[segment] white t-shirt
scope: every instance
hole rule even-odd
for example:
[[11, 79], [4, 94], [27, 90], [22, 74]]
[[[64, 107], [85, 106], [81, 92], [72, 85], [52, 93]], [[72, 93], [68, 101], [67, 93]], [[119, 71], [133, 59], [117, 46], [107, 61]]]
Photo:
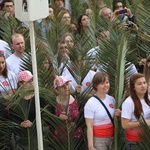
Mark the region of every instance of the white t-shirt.
[[[137, 121], [137, 120], [134, 115], [134, 109], [135, 109], [133, 101], [131, 97], [130, 96], [123, 102], [122, 107], [122, 112], [121, 117], [124, 118], [128, 119], [133, 122], [136, 121]], [[150, 108], [146, 103], [144, 99], [141, 99], [140, 101], [142, 105], [143, 111], [143, 115], [144, 119], [150, 119]]]
[[6, 93], [11, 89], [17, 89], [17, 85], [18, 81], [16, 75], [12, 72], [8, 70], [8, 76], [6, 79], [4, 76], [0, 75], [0, 92], [4, 94]]
[[[94, 126], [102, 125], [111, 123], [111, 121], [105, 109], [101, 103], [94, 97], [91, 97], [87, 102], [84, 107], [84, 117], [87, 118], [93, 119]], [[103, 101], [103, 102], [109, 111], [113, 119], [114, 116], [115, 106], [115, 99], [111, 96], [107, 94], [106, 93], [106, 97]]]
[[[92, 80], [96, 72], [91, 70], [90, 70], [83, 80], [82, 83], [82, 91], [80, 92], [82, 92], [87, 89], [87, 88], [91, 86], [92, 82]], [[77, 85], [77, 83], [67, 68], [65, 67], [62, 73], [62, 77], [63, 75], [66, 79], [71, 80], [70, 85], [71, 85], [73, 90], [75, 90], [75, 89]]]
[[4, 53], [5, 58], [8, 58], [11, 54], [11, 50], [7, 42], [6, 42], [2, 40], [0, 40], [0, 51], [3, 55]]
[[21, 70], [20, 69], [22, 61], [21, 58], [16, 56], [16, 55], [13, 54], [6, 59], [6, 60], [8, 68], [8, 70], [13, 71], [11, 72], [15, 73], [16, 76], [18, 76], [18, 75]]
[[82, 82], [82, 91], [86, 90], [89, 86], [91, 86], [93, 78], [96, 73], [95, 71], [90, 70], [87, 74]]

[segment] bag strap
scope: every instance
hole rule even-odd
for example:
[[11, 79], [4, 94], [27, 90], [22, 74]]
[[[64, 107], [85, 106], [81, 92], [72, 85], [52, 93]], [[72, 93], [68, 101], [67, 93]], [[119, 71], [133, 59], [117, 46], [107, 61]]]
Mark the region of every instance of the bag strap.
[[95, 95], [92, 96], [99, 100], [100, 103], [102, 104], [106, 111], [113, 125], [114, 123], [114, 121], [109, 111], [105, 105], [99, 97]]

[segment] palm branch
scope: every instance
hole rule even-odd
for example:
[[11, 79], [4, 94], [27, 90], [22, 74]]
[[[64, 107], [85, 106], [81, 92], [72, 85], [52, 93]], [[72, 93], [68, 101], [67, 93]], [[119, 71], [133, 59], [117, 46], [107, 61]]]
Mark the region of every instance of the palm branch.
[[[103, 70], [109, 74], [111, 87], [110, 94], [114, 96], [116, 100], [116, 107], [120, 108], [122, 102], [125, 98], [127, 93], [128, 88], [126, 86], [127, 82], [125, 77], [129, 78], [132, 73], [129, 69], [132, 63], [134, 63], [137, 58], [146, 57], [149, 53], [149, 8], [147, 4], [149, 1], [147, 0], [138, 2], [133, 4], [131, 8], [136, 14], [136, 19], [139, 26], [139, 30], [135, 31], [129, 30], [127, 31], [121, 28], [119, 24], [115, 25], [111, 22], [111, 29], [109, 23], [104, 22], [98, 18], [98, 14], [97, 1], [92, 1], [85, 2], [88, 7], [92, 8], [94, 17], [92, 19], [92, 34], [83, 39], [82, 41], [80, 36], [76, 36], [74, 37], [76, 45], [74, 49], [70, 50], [70, 57], [72, 61], [72, 66], [75, 72], [70, 72], [78, 84], [81, 84], [85, 76], [93, 64], [93, 57], [86, 55], [88, 51], [92, 48], [96, 46], [94, 37], [95, 32], [99, 31], [108, 30], [110, 33], [110, 40], [105, 40], [99, 36], [102, 42], [99, 46], [100, 48], [96, 57], [103, 66]], [[38, 70], [39, 84], [42, 88], [40, 93], [47, 101], [51, 105], [55, 108], [55, 96], [53, 93], [53, 80], [55, 74], [62, 74], [51, 66], [49, 71], [44, 70], [43, 63], [45, 55], [50, 56], [52, 63], [54, 56], [57, 52], [58, 43], [59, 39], [66, 30], [63, 26], [59, 24], [61, 18], [54, 18], [51, 20], [52, 26], [49, 30], [48, 28], [46, 35], [46, 39], [41, 38], [40, 33], [41, 29], [39, 25], [36, 26], [36, 33], [35, 35], [37, 43], [41, 42], [46, 42], [48, 46], [46, 47], [41, 45], [37, 49]], [[90, 93], [91, 89], [90, 88], [80, 94], [76, 96], [77, 101], [79, 106], [79, 115], [76, 121], [76, 126], [83, 128], [83, 137], [80, 141], [76, 142], [72, 137], [73, 132], [74, 128], [70, 130], [67, 121], [65, 127], [67, 128], [68, 142], [67, 144], [61, 143], [55, 140], [53, 134], [54, 130], [57, 125], [63, 122], [51, 112], [44, 108], [40, 111], [44, 112], [44, 117], [42, 118], [45, 149], [49, 149], [49, 146], [56, 147], [56, 149], [86, 149], [86, 131], [84, 119], [83, 114], [83, 107], [87, 100], [86, 95]], [[23, 60], [24, 63], [23, 68], [32, 71], [30, 56], [31, 58], [30, 47], [29, 30], [23, 27], [21, 22], [13, 18], [6, 19], [2, 16], [0, 22], [2, 31], [0, 32], [4, 40], [10, 43], [10, 38], [13, 32], [20, 32], [24, 35], [26, 42], [26, 59]], [[71, 5], [72, 15], [72, 21], [76, 22], [78, 18], [84, 11], [84, 6], [83, 2], [77, 1], [70, 1]], [[115, 118], [115, 124], [116, 130], [119, 129], [118, 137], [119, 138], [115, 137], [116, 149], [123, 149], [124, 138], [122, 135], [123, 131], [121, 128], [121, 124], [117, 123]], [[11, 124], [10, 128], [11, 127], [15, 127], [16, 132], [17, 132], [22, 136], [24, 136], [24, 132], [13, 122], [4, 122], [1, 125], [2, 133], [5, 134], [6, 133], [5, 129]], [[31, 146], [33, 144], [34, 148], [36, 144], [32, 140], [33, 134], [36, 138], [36, 127], [33, 125], [34, 131], [30, 131]], [[16, 107], [19, 102], [15, 96], [11, 99], [14, 99], [13, 103], [9, 103]], [[4, 136], [1, 146], [3, 147], [9, 143]], [[106, 5], [110, 8], [112, 8], [112, 1], [106, 0]], [[81, 60], [86, 60], [86, 66], [81, 66]], [[146, 130], [145, 138], [149, 136], [149, 132]], [[149, 144], [145, 142], [144, 145]], [[130, 7], [129, 3], [126, 4]], [[131, 64], [127, 63], [131, 61]], [[54, 75], [52, 72], [54, 69]], [[62, 132], [59, 134], [63, 134]]]

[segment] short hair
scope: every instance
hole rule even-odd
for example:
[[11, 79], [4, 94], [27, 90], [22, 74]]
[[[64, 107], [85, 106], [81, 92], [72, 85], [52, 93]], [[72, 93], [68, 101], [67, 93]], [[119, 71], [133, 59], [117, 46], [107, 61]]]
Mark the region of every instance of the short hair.
[[22, 34], [18, 33], [13, 33], [13, 35], [11, 37], [11, 44], [13, 44], [13, 38], [16, 37], [20, 36], [24, 38], [24, 36]]
[[3, 8], [6, 2], [12, 2], [13, 4], [14, 6], [14, 4], [13, 0], [4, 0], [2, 3], [2, 8]]
[[102, 8], [99, 12], [99, 16], [102, 17], [103, 17], [103, 11], [107, 9], [110, 9], [111, 11], [111, 15], [113, 13], [111, 9], [107, 7]]
[[[64, 4], [65, 0], [64, 0], [60, 0], [63, 1]], [[58, 0], [54, 0], [54, 2], [56, 1]]]
[[94, 76], [92, 81], [92, 85], [94, 90], [97, 91], [97, 86], [101, 83], [106, 82], [104, 81], [108, 78], [109, 79], [108, 73], [107, 75], [105, 72], [97, 72]]

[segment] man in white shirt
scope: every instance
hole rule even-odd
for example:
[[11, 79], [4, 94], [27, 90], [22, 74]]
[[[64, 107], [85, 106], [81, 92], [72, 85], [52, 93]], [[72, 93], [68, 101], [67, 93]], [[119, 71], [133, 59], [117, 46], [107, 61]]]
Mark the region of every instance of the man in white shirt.
[[6, 59], [6, 60], [8, 67], [8, 69], [15, 73], [17, 77], [19, 73], [21, 68], [22, 60], [25, 48], [25, 43], [24, 38], [22, 34], [14, 33], [11, 38], [11, 47], [14, 51], [15, 52]]

